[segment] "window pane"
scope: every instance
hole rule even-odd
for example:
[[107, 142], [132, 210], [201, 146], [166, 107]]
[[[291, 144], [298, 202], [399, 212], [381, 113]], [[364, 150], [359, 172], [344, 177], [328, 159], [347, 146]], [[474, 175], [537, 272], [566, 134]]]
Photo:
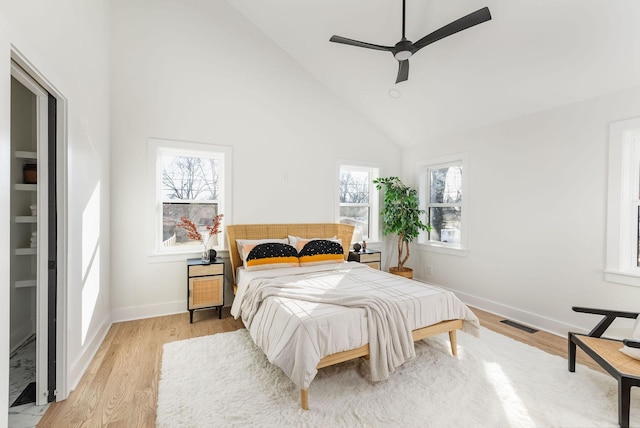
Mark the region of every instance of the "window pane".
[[219, 160], [214, 158], [178, 156], [165, 154], [161, 156], [162, 168], [162, 196], [163, 200], [217, 200], [219, 195]]
[[460, 166], [451, 166], [430, 170], [430, 178], [431, 182], [430, 195], [430, 203], [460, 203], [462, 199], [462, 170]]
[[370, 180], [369, 173], [365, 171], [359, 171], [341, 170], [340, 174], [339, 193], [340, 203], [369, 203], [369, 186]]
[[460, 243], [461, 231], [461, 207], [431, 207], [429, 210], [429, 220], [433, 228], [430, 234], [430, 241], [453, 243]]
[[196, 226], [201, 234], [206, 237], [206, 225], [213, 225], [213, 219], [218, 213], [218, 204], [193, 203], [162, 203], [163, 213], [162, 240], [165, 247], [192, 245], [202, 245], [199, 241], [190, 240], [186, 232], [183, 228], [176, 226], [180, 222], [180, 218], [184, 216], [191, 220]]
[[363, 239], [369, 239], [370, 234], [369, 229], [369, 207], [360, 207], [340, 206], [340, 218], [339, 222], [343, 224], [349, 224], [355, 226], [353, 237], [353, 242], [359, 242]]

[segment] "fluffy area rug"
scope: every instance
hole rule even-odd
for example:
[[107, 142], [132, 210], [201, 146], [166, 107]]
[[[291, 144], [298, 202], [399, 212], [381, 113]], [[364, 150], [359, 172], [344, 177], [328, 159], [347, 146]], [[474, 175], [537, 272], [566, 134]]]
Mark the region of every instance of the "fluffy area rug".
[[[482, 328], [479, 339], [463, 333], [458, 333], [458, 357], [452, 357], [446, 333], [416, 343], [417, 357], [401, 366], [386, 382], [369, 381], [366, 360], [359, 359], [320, 370], [309, 390], [309, 411], [301, 410], [299, 389], [275, 366], [270, 364], [260, 349], [255, 346], [246, 329], [164, 344], [157, 410], [157, 427], [265, 426], [350, 427], [356, 426], [457, 427], [617, 427], [617, 384], [613, 378], [580, 365], [573, 374], [568, 372], [566, 360]], [[632, 388], [631, 426], [640, 426], [640, 391]]]

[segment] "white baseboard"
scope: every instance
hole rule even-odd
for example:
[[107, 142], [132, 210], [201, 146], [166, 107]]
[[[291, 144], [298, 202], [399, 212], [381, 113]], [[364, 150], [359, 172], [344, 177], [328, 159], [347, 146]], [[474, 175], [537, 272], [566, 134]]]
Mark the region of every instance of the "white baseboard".
[[135, 306], [120, 308], [112, 310], [112, 316], [113, 322], [121, 322], [155, 317], [187, 312], [187, 300], [183, 300], [151, 305]]
[[450, 290], [456, 294], [464, 303], [482, 310], [487, 311], [519, 323], [528, 326], [556, 335], [566, 338], [569, 331], [578, 332], [584, 332], [582, 328], [529, 312], [486, 299], [458, 291]]
[[[67, 378], [68, 392], [69, 393], [75, 389], [95, 356], [100, 346], [103, 342], [112, 324], [111, 319], [107, 316], [103, 320], [99, 329], [87, 344], [80, 356], [76, 359], [70, 367]], [[62, 399], [66, 399], [68, 397], [62, 397]], [[57, 397], [57, 401], [61, 400]]]

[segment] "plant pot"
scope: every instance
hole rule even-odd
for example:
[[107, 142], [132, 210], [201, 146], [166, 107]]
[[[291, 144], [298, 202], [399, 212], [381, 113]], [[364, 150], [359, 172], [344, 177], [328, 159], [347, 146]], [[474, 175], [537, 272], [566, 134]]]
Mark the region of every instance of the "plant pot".
[[394, 267], [390, 267], [389, 270], [390, 273], [410, 279], [414, 278], [413, 277], [413, 269], [404, 267], [402, 268]]

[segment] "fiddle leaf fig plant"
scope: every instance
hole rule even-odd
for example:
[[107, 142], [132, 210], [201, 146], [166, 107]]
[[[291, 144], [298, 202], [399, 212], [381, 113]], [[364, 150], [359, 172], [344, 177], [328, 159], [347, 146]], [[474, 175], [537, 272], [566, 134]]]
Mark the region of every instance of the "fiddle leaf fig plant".
[[398, 263], [397, 268], [399, 271], [410, 270], [404, 266], [410, 256], [409, 243], [419, 236], [421, 231], [431, 232], [432, 227], [429, 223], [425, 224], [422, 222], [421, 217], [425, 211], [419, 208], [419, 200], [417, 190], [407, 186], [397, 177], [388, 177], [375, 179], [376, 189], [384, 191], [384, 206], [381, 212], [383, 219], [383, 235], [395, 234], [398, 238], [397, 242], [398, 258]]

